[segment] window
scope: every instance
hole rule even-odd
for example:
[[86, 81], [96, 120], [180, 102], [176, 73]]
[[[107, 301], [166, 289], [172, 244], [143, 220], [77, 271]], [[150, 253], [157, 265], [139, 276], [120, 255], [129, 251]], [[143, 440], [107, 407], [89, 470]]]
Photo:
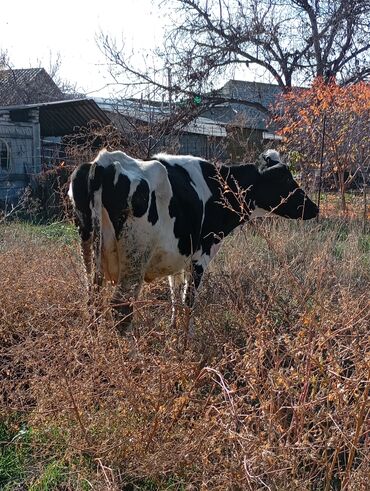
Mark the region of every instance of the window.
[[3, 170], [8, 171], [10, 166], [10, 150], [9, 146], [5, 140], [0, 139], [0, 169]]

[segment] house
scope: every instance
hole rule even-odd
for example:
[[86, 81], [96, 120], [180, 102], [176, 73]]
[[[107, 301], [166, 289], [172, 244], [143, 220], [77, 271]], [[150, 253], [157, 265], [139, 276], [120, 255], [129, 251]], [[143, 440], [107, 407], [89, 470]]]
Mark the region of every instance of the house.
[[221, 122], [201, 116], [194, 117], [185, 110], [183, 114], [180, 110], [175, 113], [167, 103], [137, 99], [128, 99], [117, 101], [96, 98], [95, 100], [99, 106], [108, 116], [116, 128], [126, 135], [131, 135], [132, 143], [136, 138], [142, 154], [144, 148], [148, 149], [148, 157], [160, 151], [175, 152], [182, 154], [190, 154], [208, 159], [221, 157], [224, 147], [224, 143], [227, 136], [226, 125]]
[[177, 111], [173, 111], [169, 104], [164, 102], [148, 101], [144, 99], [129, 99], [118, 101], [95, 99], [97, 103], [109, 116], [115, 126], [123, 133], [139, 139], [138, 144], [142, 148], [148, 148], [148, 156], [163, 149], [185, 154], [190, 154], [208, 159], [237, 160], [244, 158], [246, 153], [259, 153], [261, 148], [273, 141], [282, 139], [275, 132], [269, 116], [269, 109], [283, 91], [279, 86], [272, 84], [233, 80], [229, 80], [224, 86], [213, 94], [217, 102], [210, 108], [204, 109], [200, 115], [193, 116], [191, 110], [187, 112], [186, 105], [183, 115], [180, 104], [176, 106]]
[[[97, 103], [109, 116], [115, 126], [125, 133], [138, 137], [141, 131], [142, 135], [139, 145], [148, 147], [148, 156], [160, 150], [165, 149], [185, 154], [191, 154], [209, 159], [238, 160], [244, 158], [246, 153], [259, 153], [264, 146], [274, 140], [278, 141], [282, 138], [274, 133], [274, 125], [270, 122], [269, 109], [283, 91], [278, 85], [245, 81], [229, 80], [222, 88], [212, 94], [216, 101], [215, 105], [202, 111], [201, 114], [192, 118], [191, 113], [185, 114], [186, 120], [176, 122], [176, 117], [171, 112], [171, 108], [168, 103], [135, 99], [129, 99], [118, 101], [95, 99]], [[168, 121], [168, 128], [161, 127], [159, 123]], [[176, 111], [181, 116], [182, 111]], [[162, 134], [158, 134], [158, 127]], [[145, 138], [152, 139], [145, 142]]]
[[[148, 156], [163, 150], [195, 155], [210, 159], [237, 159], [245, 153], [245, 144], [253, 147], [260, 147], [267, 141], [278, 138], [274, 133], [267, 114], [263, 109], [271, 105], [282, 91], [277, 85], [231, 80], [217, 92], [222, 102], [194, 117], [191, 113], [174, 112], [168, 103], [133, 99], [116, 102], [100, 99], [84, 99], [65, 100], [65, 96], [43, 68], [19, 70], [0, 70], [0, 202], [15, 201], [33, 176], [49, 163], [63, 158], [61, 142], [64, 137], [75, 134], [79, 128], [87, 126], [93, 119], [103, 125], [113, 124], [132, 143], [133, 138], [137, 138], [138, 149], [147, 149]], [[244, 105], [242, 101], [248, 101], [249, 105]]]
[[32, 68], [28, 69], [0, 69], [0, 106], [20, 105], [63, 100], [67, 97], [62, 92], [55, 83], [49, 74], [42, 68]]
[[235, 80], [229, 80], [222, 88], [215, 92], [216, 98], [220, 98], [222, 102], [205, 111], [203, 115], [209, 119], [213, 119], [225, 125], [228, 129], [229, 143], [229, 153], [232, 158], [237, 158], [239, 154], [246, 150], [244, 146], [260, 148], [272, 140], [279, 140], [282, 138], [274, 133], [275, 128], [269, 117], [268, 111], [282, 93], [282, 88], [275, 84]]
[[61, 142], [62, 138], [76, 133], [80, 127], [84, 127], [90, 122], [94, 120], [104, 125], [110, 124], [110, 120], [92, 99], [77, 99], [75, 100], [5, 106], [0, 106], [0, 203], [8, 202], [12, 203], [16, 201], [21, 193], [34, 175], [39, 173], [43, 166], [47, 165], [51, 153], [61, 151]]
[[198, 116], [187, 124], [183, 129], [179, 136], [179, 153], [185, 154], [189, 154], [202, 157], [208, 159], [223, 159], [225, 156], [226, 141], [227, 137], [226, 125], [219, 121], [202, 116]]

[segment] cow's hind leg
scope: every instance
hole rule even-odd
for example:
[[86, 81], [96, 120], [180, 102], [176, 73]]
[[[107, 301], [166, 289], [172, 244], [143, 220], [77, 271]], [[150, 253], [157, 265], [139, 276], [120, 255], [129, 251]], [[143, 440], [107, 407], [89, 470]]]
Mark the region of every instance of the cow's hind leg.
[[193, 260], [192, 266], [191, 275], [185, 295], [184, 300], [187, 306], [191, 309], [194, 305], [197, 291], [200, 285], [204, 271], [204, 266]]

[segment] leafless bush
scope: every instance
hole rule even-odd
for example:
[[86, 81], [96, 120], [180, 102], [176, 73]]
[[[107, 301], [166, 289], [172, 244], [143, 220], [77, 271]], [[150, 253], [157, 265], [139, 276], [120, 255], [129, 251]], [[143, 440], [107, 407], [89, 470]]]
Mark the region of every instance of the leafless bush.
[[96, 156], [97, 152], [103, 148], [110, 150], [124, 149], [129, 142], [124, 137], [122, 133], [113, 126], [104, 126], [97, 122], [93, 121], [85, 127], [81, 127], [78, 133], [70, 137], [66, 143], [66, 153], [68, 161], [79, 163], [92, 161]]
[[180, 330], [170, 330], [170, 303], [165, 281], [146, 287], [136, 306], [136, 319], [133, 332], [127, 337], [118, 337], [109, 310], [108, 295], [101, 294], [99, 319], [94, 319], [89, 308], [77, 243], [73, 247], [41, 238], [14, 225], [2, 228], [0, 247], [2, 286], [0, 293], [1, 380], [0, 384], [1, 415], [21, 414], [31, 427], [47, 434], [47, 444], [34, 449], [41, 462], [49, 450], [75, 469], [76, 460], [85, 454], [92, 462], [90, 479], [96, 489], [121, 489], [126, 485], [149, 481], [158, 489], [175, 489], [366, 490], [369, 467], [367, 430], [369, 377], [367, 356], [369, 312], [368, 298], [369, 264], [363, 239], [355, 226], [344, 222], [315, 225], [268, 221], [257, 227], [246, 227], [237, 236], [229, 238], [205, 278], [195, 313], [196, 334], [188, 350], [183, 350]]
[[37, 222], [43, 221], [46, 222], [62, 220], [71, 215], [70, 204], [67, 197], [69, 182], [69, 177], [74, 167], [73, 165], [66, 165], [63, 161], [62, 164], [56, 166], [50, 169], [44, 171], [33, 177], [32, 183], [26, 191], [23, 201], [23, 214]]

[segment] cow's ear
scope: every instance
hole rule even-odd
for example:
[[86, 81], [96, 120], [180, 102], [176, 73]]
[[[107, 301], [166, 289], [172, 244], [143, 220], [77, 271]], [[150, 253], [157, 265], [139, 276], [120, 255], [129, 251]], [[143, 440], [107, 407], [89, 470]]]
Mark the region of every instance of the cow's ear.
[[280, 163], [281, 162], [273, 159], [269, 156], [263, 155], [264, 164], [263, 164], [265, 168], [269, 168], [274, 166]]
[[262, 157], [260, 160], [260, 161], [259, 165], [257, 165], [261, 173], [268, 169], [274, 167], [278, 165], [285, 165], [280, 162], [273, 160], [269, 157]]
[[261, 170], [272, 167], [280, 163], [282, 163], [281, 159], [280, 154], [277, 150], [269, 149], [260, 154], [258, 161], [259, 161], [259, 166]]

